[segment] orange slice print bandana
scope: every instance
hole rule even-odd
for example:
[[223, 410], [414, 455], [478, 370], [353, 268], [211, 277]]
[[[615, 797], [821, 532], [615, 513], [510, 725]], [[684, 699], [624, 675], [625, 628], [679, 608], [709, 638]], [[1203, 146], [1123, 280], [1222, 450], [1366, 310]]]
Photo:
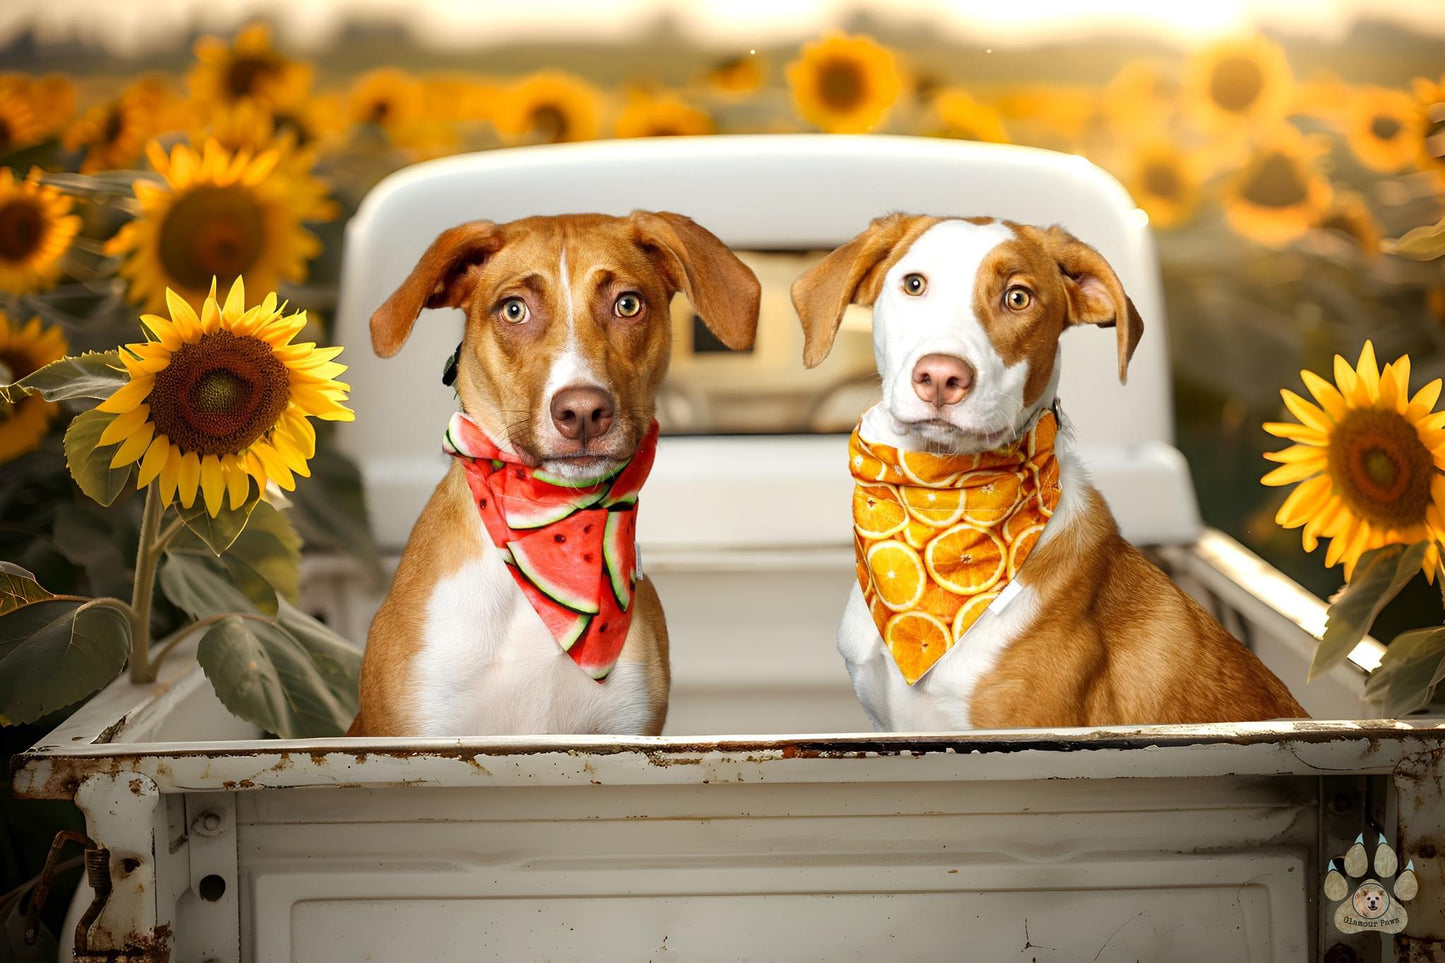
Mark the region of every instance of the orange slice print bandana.
[[850, 471], [856, 481], [852, 503], [858, 582], [879, 632], [908, 685], [914, 685], [962, 637], [1017, 574], [1053, 514], [1061, 493], [1054, 444], [1058, 428], [1055, 412], [1045, 410], [1023, 436], [1003, 448], [969, 455], [939, 455], [866, 442], [855, 428], [850, 441]]

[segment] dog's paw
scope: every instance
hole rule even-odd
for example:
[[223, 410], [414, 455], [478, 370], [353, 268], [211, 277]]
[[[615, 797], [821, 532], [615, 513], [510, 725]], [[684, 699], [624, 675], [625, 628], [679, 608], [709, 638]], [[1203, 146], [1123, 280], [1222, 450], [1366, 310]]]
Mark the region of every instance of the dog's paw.
[[1323, 885], [1323, 893], [1330, 901], [1341, 901], [1334, 915], [1335, 926], [1340, 932], [1348, 934], [1366, 931], [1398, 933], [1408, 924], [1408, 914], [1403, 904], [1418, 893], [1418, 881], [1410, 860], [1400, 872], [1397, 855], [1381, 834], [1378, 839], [1372, 860], [1368, 857], [1361, 834], [1343, 857], [1332, 858]]

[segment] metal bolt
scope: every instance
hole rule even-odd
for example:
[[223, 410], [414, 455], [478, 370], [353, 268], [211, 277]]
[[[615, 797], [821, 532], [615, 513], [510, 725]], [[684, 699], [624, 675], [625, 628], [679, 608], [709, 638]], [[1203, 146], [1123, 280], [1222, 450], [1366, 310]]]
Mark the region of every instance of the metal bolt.
[[209, 836], [214, 836], [220, 833], [223, 823], [222, 815], [214, 811], [205, 811], [196, 818], [192, 825], [192, 829], [200, 835]]

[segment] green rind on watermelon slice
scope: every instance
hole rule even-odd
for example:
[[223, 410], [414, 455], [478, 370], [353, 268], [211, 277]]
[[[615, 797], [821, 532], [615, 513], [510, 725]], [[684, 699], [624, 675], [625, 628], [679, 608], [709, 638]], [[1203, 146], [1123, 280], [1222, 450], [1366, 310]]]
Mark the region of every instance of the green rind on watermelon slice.
[[603, 554], [613, 594], [621, 609], [625, 611], [630, 606], [635, 568], [636, 543], [635, 538], [635, 525], [636, 513], [632, 511], [608, 512], [603, 538]]
[[598, 682], [603, 681], [613, 669], [624, 645], [630, 624], [630, 617], [619, 608], [610, 593], [603, 592], [598, 614], [592, 616], [587, 630], [575, 646], [568, 653], [583, 671]]
[[522, 530], [540, 528], [561, 520], [596, 503], [605, 493], [600, 490], [593, 492], [559, 494], [534, 500], [528, 500], [509, 490], [499, 500], [506, 523], [514, 530]]
[[527, 580], [519, 579], [517, 584], [545, 626], [564, 651], [570, 650], [586, 631], [592, 616], [576, 612], [557, 603], [546, 596]]
[[614, 479], [602, 503], [603, 507], [637, 503], [639, 491], [650, 473], [653, 462], [652, 453], [637, 455]]
[[550, 473], [542, 469], [535, 469], [531, 475], [536, 479], [556, 487], [575, 489], [599, 487], [617, 474], [619, 470], [615, 469], [602, 475], [576, 479], [568, 478]]
[[606, 513], [599, 509], [589, 509], [573, 513], [571, 517], [507, 543], [517, 568], [544, 595], [578, 612], [592, 614], [597, 612], [601, 593], [602, 545]]

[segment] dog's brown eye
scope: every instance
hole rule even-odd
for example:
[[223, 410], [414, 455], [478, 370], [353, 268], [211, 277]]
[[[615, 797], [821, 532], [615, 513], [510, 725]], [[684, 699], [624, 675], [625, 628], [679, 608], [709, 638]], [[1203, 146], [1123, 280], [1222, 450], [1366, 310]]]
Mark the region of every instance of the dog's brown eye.
[[1011, 310], [1018, 311], [1024, 310], [1031, 305], [1033, 298], [1032, 294], [1027, 288], [1020, 286], [1012, 286], [1005, 293], [1005, 303]]
[[635, 317], [642, 312], [643, 302], [638, 294], [631, 292], [625, 292], [618, 297], [614, 304], [614, 311], [617, 316], [625, 318]]
[[921, 274], [915, 273], [910, 273], [903, 278], [903, 291], [909, 295], [916, 297], [921, 295], [927, 290], [927, 280]]
[[500, 311], [500, 315], [503, 320], [512, 324], [519, 324], [528, 320], [530, 313], [526, 303], [523, 299], [513, 297], [503, 302]]

